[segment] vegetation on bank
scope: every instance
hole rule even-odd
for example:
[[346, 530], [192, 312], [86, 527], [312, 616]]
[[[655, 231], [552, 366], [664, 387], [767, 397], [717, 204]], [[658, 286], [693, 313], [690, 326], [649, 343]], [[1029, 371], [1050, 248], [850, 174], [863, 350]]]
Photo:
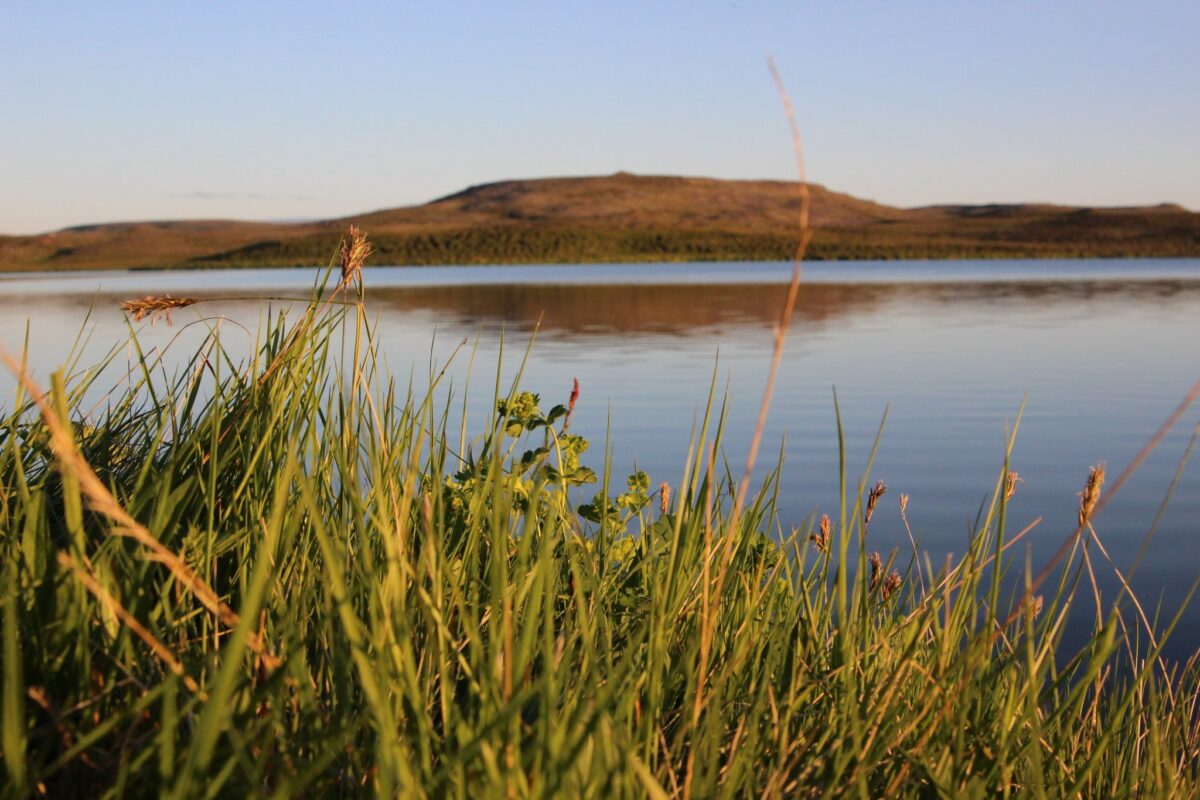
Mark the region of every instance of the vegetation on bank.
[[[777, 469], [744, 503], [721, 455], [722, 413], [705, 416], [688, 461], [676, 476], [619, 475], [586, 467], [604, 461], [569, 425], [584, 410], [574, 389], [555, 405], [497, 378], [495, 419], [479, 431], [456, 430], [457, 410], [381, 371], [358, 280], [366, 242], [352, 238], [335, 288], [270, 321], [249, 363], [233, 363], [216, 333], [167, 380], [158, 354], [146, 353], [100, 407], [83, 401], [103, 376], [100, 367], [56, 373], [45, 395], [29, 378], [0, 425], [0, 534], [3, 769], [6, 795], [376, 795], [417, 797], [1194, 796], [1200, 791], [1200, 669], [1158, 660], [1162, 639], [1142, 626], [1130, 596], [1098, 617], [1090, 641], [1073, 653], [1060, 645], [1087, 559], [1105, 476], [1093, 469], [1059, 559], [1038, 574], [1010, 558], [1009, 506], [1020, 483], [999, 458], [995, 490], [961, 559], [936, 568], [922, 553], [877, 555], [869, 526], [885, 508], [885, 487], [841, 464], [842, 505], [800, 529], [779, 529]], [[131, 315], [184, 314], [192, 300], [151, 298], [126, 304]]]
[[[403, 265], [684, 262], [693, 261], [788, 261], [796, 251], [799, 237], [790, 234], [731, 231], [558, 229], [498, 227], [376, 237], [381, 263]], [[808, 250], [807, 260], [828, 261], [847, 260], [1195, 257], [1200, 254], [1200, 238], [1194, 246], [1170, 239], [1158, 240], [1139, 231], [1137, 235], [1106, 240], [1065, 237], [1055, 240], [1000, 239], [984, 240], [945, 231], [918, 232], [902, 230], [888, 230], [865, 236], [858, 230], [818, 230]], [[175, 265], [187, 268], [223, 267], [242, 268], [313, 266], [321, 261], [333, 242], [326, 235], [299, 239], [262, 242], [225, 252], [197, 258]]]
[[[503, 182], [476, 187], [423, 205], [379, 211], [343, 220], [293, 224], [220, 221], [143, 222], [85, 226], [36, 236], [0, 236], [0, 271], [89, 269], [318, 266], [323, 263], [347, 222], [370, 228], [381, 256], [376, 263], [401, 265], [746, 260], [789, 260], [796, 251], [799, 185], [790, 181], [731, 181], [618, 173], [612, 176]], [[1093, 209], [1043, 205], [940, 206], [902, 210], [811, 185], [814, 237], [806, 257], [822, 260], [1086, 257], [1200, 257], [1200, 215], [1177, 206]]]

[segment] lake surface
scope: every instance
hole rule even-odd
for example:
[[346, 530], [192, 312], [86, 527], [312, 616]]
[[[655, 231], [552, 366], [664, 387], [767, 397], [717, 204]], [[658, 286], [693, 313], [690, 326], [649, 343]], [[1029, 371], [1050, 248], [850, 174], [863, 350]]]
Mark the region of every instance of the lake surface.
[[[871, 477], [889, 486], [871, 527], [871, 549], [899, 548], [903, 566], [909, 542], [896, 506], [901, 493], [909, 495], [908, 519], [934, 563], [962, 550], [973, 520], [1001, 471], [1007, 434], [1025, 403], [1011, 463], [1024, 480], [1011, 504], [1011, 532], [1044, 518], [1015, 552], [1030, 556], [1035, 571], [1073, 529], [1080, 492], [1091, 464], [1105, 463], [1111, 480], [1132, 459], [1200, 378], [1200, 260], [1141, 261], [824, 263], [807, 265], [760, 460], [769, 468], [783, 447], [780, 524], [787, 530], [824, 511], [837, 516], [837, 445], [833, 388], [843, 416], [851, 475], [860, 475], [886, 409], [887, 421]], [[536, 327], [538, 332], [522, 386], [542, 394], [544, 408], [565, 400], [575, 377], [583, 390], [571, 429], [594, 440], [589, 464], [600, 469], [606, 433], [618, 477], [639, 466], [657, 482], [679, 483], [692, 431], [714, 377], [727, 403], [726, 457], [740, 474], [771, 356], [771, 333], [790, 274], [789, 264], [720, 264], [403, 268], [366, 269], [369, 312], [377, 320], [392, 372], [420, 385], [465, 337], [478, 343], [467, 403], [473, 431], [486, 424], [502, 334], [507, 381]], [[127, 335], [118, 300], [153, 293], [201, 296], [301, 295], [312, 285], [312, 270], [263, 270], [238, 272], [106, 273], [0, 276], [0, 345], [19, 352], [28, 322], [32, 362], [43, 383], [82, 330], [89, 336], [82, 363], [96, 358]], [[1200, 465], [1188, 463], [1133, 581], [1148, 612], [1171, 616], [1200, 574]], [[1113, 561], [1127, 570], [1163, 502], [1200, 418], [1200, 405], [1189, 410], [1095, 523]], [[174, 326], [142, 327], [145, 347], [200, 338], [204, 326], [184, 323], [220, 315], [230, 349], [244, 352], [267, 310], [282, 303], [232, 299], [176, 312]], [[1169, 651], [1178, 656], [1200, 646], [1200, 602], [1190, 606]], [[447, 371], [456, 394], [467, 384], [467, 358], [460, 356]], [[3, 374], [0, 406], [11, 407], [13, 380]], [[1117, 583], [1103, 566], [1103, 588], [1113, 597]]]

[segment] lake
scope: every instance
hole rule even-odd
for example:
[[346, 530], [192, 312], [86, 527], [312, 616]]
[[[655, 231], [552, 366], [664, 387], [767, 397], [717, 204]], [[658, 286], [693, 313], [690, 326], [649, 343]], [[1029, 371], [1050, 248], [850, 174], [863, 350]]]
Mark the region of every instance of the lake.
[[[1074, 528], [1078, 497], [1091, 464], [1106, 463], [1111, 481], [1155, 432], [1200, 377], [1200, 260], [820, 263], [807, 265], [760, 458], [762, 474], [783, 453], [780, 523], [785, 532], [826, 511], [836, 517], [838, 483], [834, 388], [843, 419], [850, 473], [860, 475], [886, 410], [887, 418], [870, 480], [882, 480], [889, 487], [871, 527], [870, 548], [908, 555], [908, 537], [896, 505], [906, 495], [913, 533], [938, 565], [948, 553], [961, 554], [974, 519], [1002, 469], [1006, 437], [1025, 402], [1011, 464], [1023, 480], [1011, 504], [1010, 532], [1043, 518], [1017, 551], [1038, 566]], [[405, 268], [367, 268], [368, 312], [377, 321], [388, 363], [395, 375], [420, 387], [463, 339], [478, 343], [467, 396], [471, 432], [487, 422], [502, 338], [505, 380], [511, 379], [536, 328], [522, 387], [542, 394], [544, 407], [565, 401], [575, 377], [583, 389], [571, 430], [593, 439], [589, 463], [599, 471], [607, 438], [618, 477], [636, 467], [677, 486], [693, 429], [714, 379], [728, 409], [724, 455], [740, 474], [771, 356], [771, 333], [790, 274], [790, 264], [716, 264]], [[127, 335], [118, 300], [153, 293], [213, 297], [303, 295], [313, 282], [313, 270], [103, 273], [0, 276], [0, 345], [19, 352], [28, 322], [34, 371], [43, 384], [82, 330], [88, 335], [82, 363], [95, 359]], [[1200, 465], [1187, 463], [1132, 581], [1148, 613], [1172, 614], [1200, 574]], [[1196, 406], [1189, 410], [1094, 524], [1117, 565], [1129, 569], [1171, 486], [1200, 419]], [[139, 326], [144, 347], [199, 340], [205, 326], [186, 323], [219, 316], [229, 348], [244, 353], [265, 312], [283, 302], [227, 299], [176, 312], [173, 325]], [[1200, 604], [1190, 606], [1169, 651], [1180, 656], [1200, 645]], [[468, 382], [468, 356], [461, 352], [447, 371], [452, 391], [460, 398]], [[13, 378], [1, 375], [2, 407], [11, 407]], [[1117, 584], [1104, 564], [1101, 588], [1114, 597]], [[122, 354], [107, 385], [119, 378]]]

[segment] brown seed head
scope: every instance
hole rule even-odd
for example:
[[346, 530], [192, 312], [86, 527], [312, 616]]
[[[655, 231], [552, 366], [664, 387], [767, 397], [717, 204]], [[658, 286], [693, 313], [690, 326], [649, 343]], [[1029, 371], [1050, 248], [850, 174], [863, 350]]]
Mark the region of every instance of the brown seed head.
[[901, 494], [899, 500], [899, 507], [901, 515], [905, 515], [909, 499], [909, 494]]
[[866, 509], [864, 516], [864, 525], [869, 524], [878, 501], [886, 492], [886, 486], [880, 481], [869, 491]]
[[1088, 480], [1083, 491], [1080, 495], [1080, 504], [1078, 514], [1078, 524], [1081, 529], [1087, 526], [1094, 512], [1101, 495], [1101, 490], [1106, 475], [1103, 464], [1090, 468]]
[[882, 586], [881, 592], [883, 600], [886, 601], [898, 591], [904, 581], [896, 570], [889, 573]]
[[823, 553], [827, 553], [829, 549], [831, 523], [828, 515], [822, 515], [819, 524], [818, 533], [810, 534], [810, 539], [816, 546], [819, 551]]
[[668, 482], [662, 482], [659, 487], [660, 503], [660, 515], [664, 515], [668, 513], [670, 506], [671, 488]]
[[1018, 485], [1025, 482], [1016, 471], [1008, 470], [1005, 476], [1005, 492], [1004, 496], [1006, 501], [1011, 499], [1015, 493]]
[[871, 570], [870, 583], [870, 591], [874, 592], [879, 584], [882, 571], [882, 564], [879, 552], [872, 552], [869, 557]]
[[148, 317], [152, 325], [161, 314], [170, 326], [171, 322], [171, 312], [176, 309], [191, 306], [199, 301], [195, 298], [175, 298], [167, 294], [160, 296], [148, 296], [144, 298], [127, 300], [121, 303], [120, 307], [126, 313], [132, 316], [136, 322]]
[[351, 225], [346, 238], [342, 241], [340, 254], [341, 266], [341, 285], [347, 285], [359, 275], [367, 257], [373, 252], [373, 247], [367, 240], [366, 234], [355, 226]]
[[1042, 595], [1037, 595], [1030, 599], [1030, 611], [1032, 616], [1035, 617], [1039, 616], [1043, 608], [1044, 603], [1044, 599]]

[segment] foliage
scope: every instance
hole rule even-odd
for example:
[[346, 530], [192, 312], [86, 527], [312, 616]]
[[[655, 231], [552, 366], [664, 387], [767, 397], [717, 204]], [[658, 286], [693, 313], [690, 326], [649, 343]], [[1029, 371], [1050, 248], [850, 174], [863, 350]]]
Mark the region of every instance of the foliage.
[[[734, 483], [703, 458], [692, 458], [684, 482], [653, 508], [650, 476], [635, 470], [620, 492], [581, 463], [589, 443], [567, 429], [573, 402], [542, 412], [540, 397], [516, 387], [497, 400], [495, 420], [459, 453], [433, 393], [405, 393], [375, 367], [374, 336], [356, 307], [318, 298], [294, 320], [273, 319], [251, 364], [232, 363], [215, 334], [169, 381], [160, 377], [160, 357], [148, 355], [94, 416], [82, 400], [103, 374], [98, 368], [56, 377], [42, 409], [26, 391], [0, 424], [4, 793], [11, 795], [392, 795], [445, 797], [794, 796], [1193, 796], [1198, 792], [1197, 665], [1162, 666], [1155, 647], [1125, 635], [1115, 606], [1077, 653], [1060, 644], [1081, 569], [1080, 536], [1036, 603], [1031, 575], [1002, 597], [1009, 485], [1002, 474], [964, 557], [937, 572], [920, 568], [917, 554], [891, 578], [869, 553], [869, 520], [883, 487], [848, 489], [839, 516], [815, 529], [777, 530], [778, 472], [734, 515]], [[720, 424], [706, 416], [693, 453], [720, 452]], [[580, 507], [579, 487], [596, 482], [600, 491]]]

